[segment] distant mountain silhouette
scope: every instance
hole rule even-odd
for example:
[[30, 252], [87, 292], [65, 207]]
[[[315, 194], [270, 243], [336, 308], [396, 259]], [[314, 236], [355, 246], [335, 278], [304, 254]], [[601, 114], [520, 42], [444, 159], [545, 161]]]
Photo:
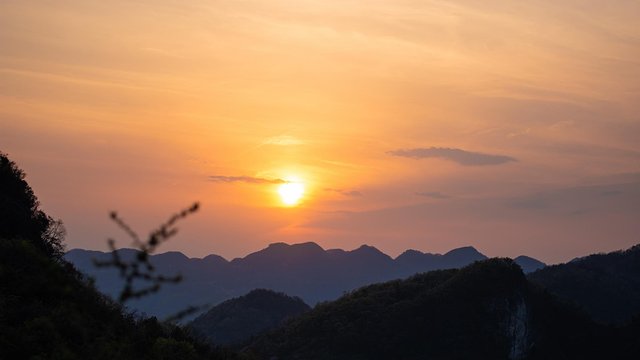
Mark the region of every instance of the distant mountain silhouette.
[[214, 345], [224, 345], [235, 344], [246, 341], [252, 337], [281, 325], [285, 320], [309, 311], [310, 307], [299, 298], [289, 296], [285, 294], [263, 289], [257, 289], [243, 296], [225, 301], [198, 317], [187, 325], [198, 335], [204, 337]]
[[[409, 250], [394, 259], [371, 246], [365, 245], [350, 251], [335, 249], [325, 250], [316, 243], [309, 242], [297, 244], [274, 243], [261, 250], [228, 262], [218, 255], [210, 255], [202, 259], [189, 258], [178, 252], [171, 252], [152, 256], [151, 261], [157, 268], [157, 272], [168, 275], [182, 274], [184, 279], [180, 284], [167, 286], [154, 296], [131, 301], [129, 306], [140, 311], [161, 317], [170, 315], [190, 305], [215, 304], [258, 288], [264, 288], [299, 296], [307, 303], [312, 305], [322, 301], [333, 300], [347, 292], [369, 284], [408, 277], [417, 273], [440, 269], [458, 268], [488, 258], [472, 247], [465, 247], [452, 250], [444, 254], [423, 253], [416, 250]], [[108, 259], [111, 254], [103, 252], [75, 249], [66, 253], [65, 258], [83, 272], [95, 278], [97, 288], [112, 297], [121, 289], [122, 281], [114, 269], [98, 269], [93, 264], [93, 259]], [[135, 256], [135, 250], [121, 248], [120, 253], [124, 258]]]
[[543, 268], [547, 265], [546, 264], [536, 259], [527, 256], [522, 255], [513, 259], [522, 269], [525, 274], [527, 274]]
[[401, 273], [406, 276], [412, 275], [421, 272], [442, 269], [458, 268], [472, 263], [476, 261], [487, 259], [487, 257], [476, 250], [475, 248], [469, 246], [452, 250], [443, 255], [438, 254], [424, 253], [414, 250], [407, 250], [395, 259], [401, 268]]
[[635, 315], [640, 316], [640, 244], [625, 251], [619, 251], [606, 254], [597, 254], [575, 259], [565, 264], [550, 266], [528, 275], [530, 280], [540, 284], [553, 293], [560, 297], [577, 303], [595, 319], [604, 322], [621, 322], [628, 321]]
[[[257, 338], [246, 348], [257, 358], [272, 359], [550, 359], [635, 359], [640, 352], [633, 339], [638, 339], [638, 326], [615, 329], [595, 324], [588, 316], [569, 305], [560, 302], [540, 288], [528, 282], [520, 267], [511, 259], [491, 259], [473, 264], [461, 269], [441, 270], [416, 275], [405, 280], [398, 280], [363, 287], [332, 302], [319, 304], [311, 311], [289, 321], [283, 326]], [[415, 254], [411, 252], [405, 256], [413, 258]]]

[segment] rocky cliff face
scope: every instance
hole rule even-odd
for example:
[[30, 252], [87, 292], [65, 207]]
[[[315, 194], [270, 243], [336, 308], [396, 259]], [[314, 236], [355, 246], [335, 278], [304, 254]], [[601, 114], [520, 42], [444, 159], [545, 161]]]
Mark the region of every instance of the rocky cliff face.
[[526, 359], [532, 344], [532, 330], [530, 309], [522, 291], [516, 290], [512, 295], [502, 298], [493, 298], [488, 301], [487, 312], [493, 315], [489, 317], [492, 317], [498, 320], [497, 333], [506, 340], [508, 348], [508, 358], [512, 360]]
[[510, 340], [509, 359], [515, 360], [524, 359], [531, 345], [530, 336], [530, 321], [529, 310], [524, 297], [520, 296], [512, 303], [506, 325], [506, 337]]

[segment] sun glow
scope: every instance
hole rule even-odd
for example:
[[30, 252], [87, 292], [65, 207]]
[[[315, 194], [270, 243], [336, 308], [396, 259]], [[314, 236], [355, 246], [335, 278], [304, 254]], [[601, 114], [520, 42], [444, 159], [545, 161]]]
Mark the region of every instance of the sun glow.
[[294, 206], [298, 204], [302, 198], [305, 190], [304, 185], [300, 182], [288, 182], [283, 184], [278, 187], [278, 193], [280, 196], [282, 203], [288, 206]]

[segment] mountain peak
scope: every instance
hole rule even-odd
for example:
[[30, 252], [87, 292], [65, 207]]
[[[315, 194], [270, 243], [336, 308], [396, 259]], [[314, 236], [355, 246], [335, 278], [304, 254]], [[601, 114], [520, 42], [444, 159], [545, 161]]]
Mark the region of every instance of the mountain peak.
[[362, 245], [353, 251], [370, 251], [377, 252], [381, 253], [382, 252], [378, 249], [376, 247], [365, 244]]
[[546, 264], [538, 260], [528, 256], [521, 255], [513, 259], [522, 269], [525, 274], [532, 272], [545, 267]]
[[250, 254], [243, 258], [237, 258], [232, 261], [232, 263], [248, 262], [253, 263], [261, 263], [266, 266], [273, 262], [284, 261], [304, 262], [311, 258], [319, 257], [326, 253], [318, 244], [311, 242], [291, 244], [280, 242], [268, 244], [268, 247], [256, 252]]
[[173, 260], [188, 260], [189, 258], [181, 252], [177, 251], [170, 251], [158, 254], [157, 254], [153, 257], [158, 259], [165, 258]]
[[396, 258], [396, 260], [402, 258], [409, 258], [420, 257], [424, 255], [424, 253], [420, 251], [413, 249], [409, 249], [407, 250], [406, 250]]
[[316, 251], [324, 251], [324, 250], [321, 246], [314, 242], [303, 242], [305, 243], [300, 243], [289, 245], [292, 247], [294, 247], [302, 249], [306, 249]]
[[264, 250], [271, 250], [294, 249], [302, 249], [314, 251], [325, 251], [321, 246], [314, 242], [308, 242], [289, 244], [282, 242], [276, 242], [268, 245], [268, 247]]
[[227, 263], [228, 261], [224, 258], [221, 256], [215, 254], [211, 254], [206, 256], [202, 259], [202, 260], [209, 263]]
[[445, 256], [450, 255], [458, 254], [475, 255], [480, 255], [485, 256], [472, 246], [465, 246], [463, 247], [453, 249], [446, 253], [445, 252]]
[[443, 255], [442, 257], [448, 260], [449, 266], [454, 267], [459, 267], [467, 265], [476, 261], [484, 260], [488, 258], [488, 257], [478, 251], [478, 250], [471, 246], [467, 246], [458, 248], [452, 250]]
[[364, 244], [356, 249], [348, 252], [350, 254], [353, 256], [354, 254], [356, 258], [365, 259], [380, 259], [386, 261], [388, 260], [393, 262], [392, 258], [375, 247], [368, 245]]
[[225, 345], [238, 343], [278, 326], [285, 320], [309, 311], [310, 307], [299, 298], [290, 296], [283, 293], [265, 289], [255, 289], [245, 295], [224, 301], [200, 316], [190, 323], [189, 327], [201, 336], [207, 339], [216, 345]]
[[273, 243], [270, 243], [267, 247], [267, 249], [276, 249], [287, 248], [291, 246], [291, 245], [288, 244], [283, 242], [277, 242]]
[[369, 254], [382, 255], [386, 257], [388, 257], [388, 256], [378, 249], [376, 247], [364, 244], [352, 251], [351, 250], [352, 253]]

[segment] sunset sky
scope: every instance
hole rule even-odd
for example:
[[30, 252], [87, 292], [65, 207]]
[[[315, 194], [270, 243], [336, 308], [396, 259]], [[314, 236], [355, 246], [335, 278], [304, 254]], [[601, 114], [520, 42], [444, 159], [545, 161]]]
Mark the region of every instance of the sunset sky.
[[[67, 248], [106, 249], [106, 238], [115, 237], [121, 246], [130, 246], [123, 235], [107, 216], [113, 209], [143, 234], [176, 211], [198, 200], [203, 209], [180, 226], [180, 235], [163, 246], [162, 251], [179, 250], [194, 258], [216, 253], [230, 260], [277, 242], [316, 242], [325, 248], [352, 249], [366, 243], [394, 256], [409, 248], [427, 252], [442, 252], [469, 244], [489, 256], [529, 255], [553, 264], [591, 253], [621, 249], [640, 242], [640, 6], [639, 0], [491, 0], [409, 1], [290, 0], [236, 1], [182, 0], [1, 0], [0, 5], [0, 149], [20, 165], [48, 214], [62, 219], [68, 229]], [[277, 188], [287, 181], [305, 186], [300, 204], [284, 205]]]

